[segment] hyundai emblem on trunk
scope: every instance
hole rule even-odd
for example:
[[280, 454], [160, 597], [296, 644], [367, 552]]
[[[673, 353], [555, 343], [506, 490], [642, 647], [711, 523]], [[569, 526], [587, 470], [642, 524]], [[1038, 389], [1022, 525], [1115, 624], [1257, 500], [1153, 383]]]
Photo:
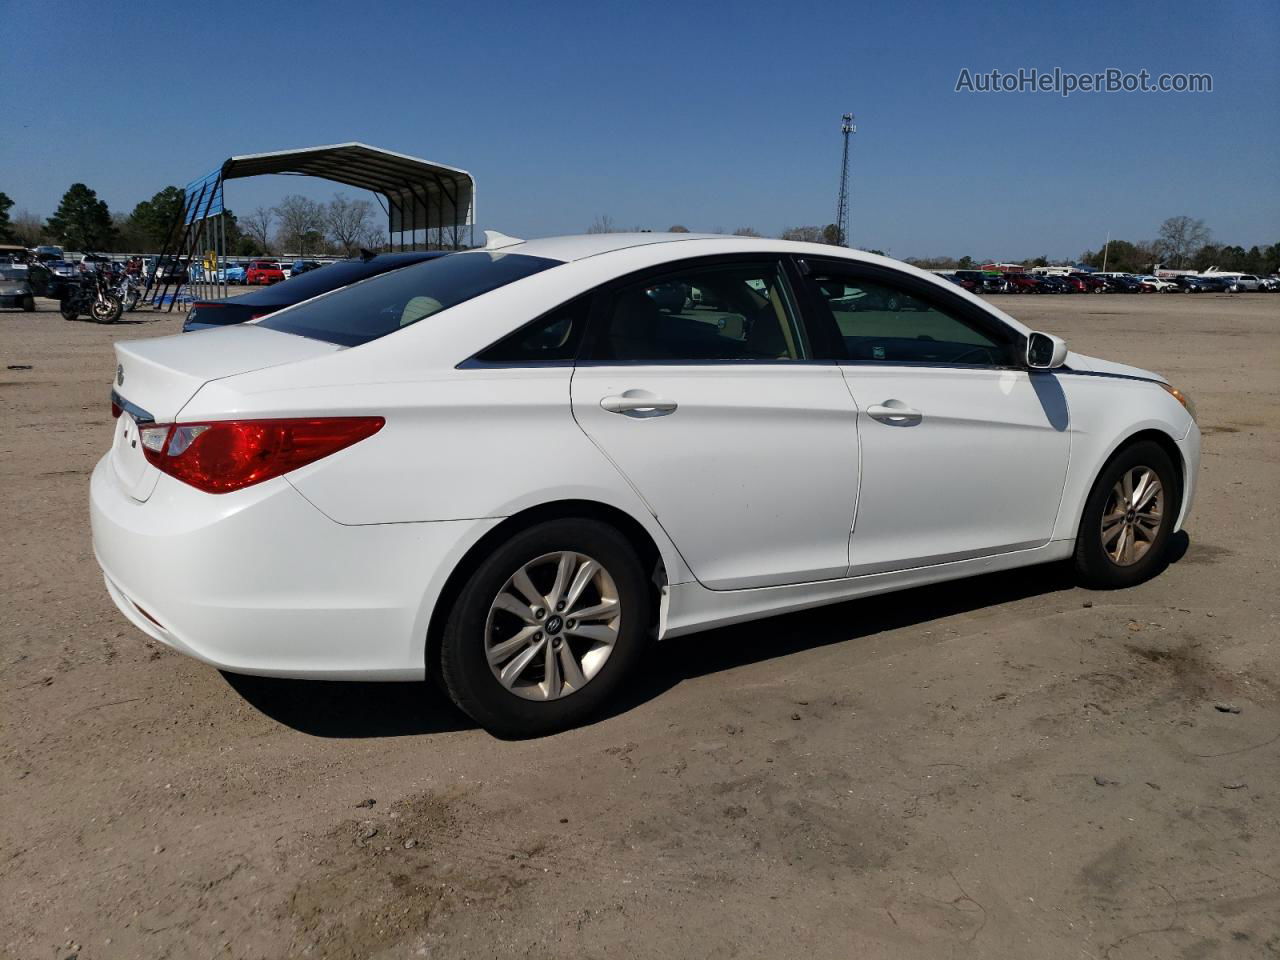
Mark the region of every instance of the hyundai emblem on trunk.
[[121, 386], [123, 385], [124, 377], [123, 367], [121, 363], [117, 368], [117, 372], [116, 379], [117, 385]]

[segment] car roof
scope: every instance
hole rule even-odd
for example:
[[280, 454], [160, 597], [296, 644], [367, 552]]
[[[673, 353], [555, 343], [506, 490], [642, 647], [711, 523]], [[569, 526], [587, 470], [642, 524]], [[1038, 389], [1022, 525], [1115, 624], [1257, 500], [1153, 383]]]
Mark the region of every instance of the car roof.
[[636, 232], [632, 233], [609, 233], [561, 236], [529, 240], [499, 248], [504, 252], [518, 253], [569, 262], [625, 249], [663, 243], [694, 243], [698, 241], [721, 241], [733, 239], [747, 241], [754, 238], [742, 237], [731, 237], [713, 234]]

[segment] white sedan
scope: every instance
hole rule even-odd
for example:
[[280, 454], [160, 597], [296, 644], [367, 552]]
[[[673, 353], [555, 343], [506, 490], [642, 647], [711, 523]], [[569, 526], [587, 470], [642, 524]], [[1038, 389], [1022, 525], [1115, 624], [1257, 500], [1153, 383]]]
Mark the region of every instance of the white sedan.
[[226, 671], [285, 677], [410, 681], [437, 674], [455, 701], [480, 724], [501, 735], [529, 735], [577, 724], [615, 695], [648, 646], [711, 627], [943, 580], [1071, 558], [1086, 584], [1125, 587], [1155, 574], [1192, 501], [1201, 441], [1189, 399], [1155, 373], [1077, 354], [946, 281], [891, 259], [824, 245], [698, 235], [619, 234], [526, 241], [496, 236], [488, 247], [406, 267], [239, 326], [116, 345], [114, 442], [91, 476], [93, 546], [116, 605], [145, 634]]

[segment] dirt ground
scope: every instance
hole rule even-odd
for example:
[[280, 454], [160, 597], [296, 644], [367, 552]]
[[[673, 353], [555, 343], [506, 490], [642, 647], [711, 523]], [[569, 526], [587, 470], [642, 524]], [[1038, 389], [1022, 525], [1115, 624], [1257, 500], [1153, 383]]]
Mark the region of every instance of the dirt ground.
[[1205, 441], [1198, 504], [1168, 570], [1128, 592], [1085, 592], [1059, 566], [1003, 574], [724, 629], [663, 645], [615, 712], [591, 726], [547, 739], [504, 743], [473, 727], [427, 686], [270, 681], [226, 676], [148, 641], [113, 609], [92, 556], [86, 512], [87, 476], [110, 439], [111, 341], [176, 333], [177, 320], [111, 327], [64, 322], [49, 301], [38, 314], [0, 313], [0, 358], [0, 397], [0, 592], [0, 957], [249, 957], [1110, 958], [1280, 957], [1280, 570], [1280, 296], [1248, 295], [1007, 297], [998, 303], [1028, 323], [1065, 336], [1074, 348], [1165, 372], [1198, 402]]

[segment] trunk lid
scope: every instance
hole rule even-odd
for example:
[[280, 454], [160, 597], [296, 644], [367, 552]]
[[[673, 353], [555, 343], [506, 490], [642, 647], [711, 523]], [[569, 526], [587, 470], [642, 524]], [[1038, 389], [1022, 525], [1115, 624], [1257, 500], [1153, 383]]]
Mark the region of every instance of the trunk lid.
[[131, 497], [142, 502], [150, 497], [160, 472], [145, 459], [137, 428], [150, 422], [161, 424], [172, 422], [189, 400], [204, 384], [227, 377], [329, 354], [343, 348], [334, 344], [286, 334], [252, 325], [243, 325], [141, 341], [118, 342], [115, 346], [117, 364], [112, 383], [113, 400], [124, 409], [116, 423], [110, 459], [118, 482]]

